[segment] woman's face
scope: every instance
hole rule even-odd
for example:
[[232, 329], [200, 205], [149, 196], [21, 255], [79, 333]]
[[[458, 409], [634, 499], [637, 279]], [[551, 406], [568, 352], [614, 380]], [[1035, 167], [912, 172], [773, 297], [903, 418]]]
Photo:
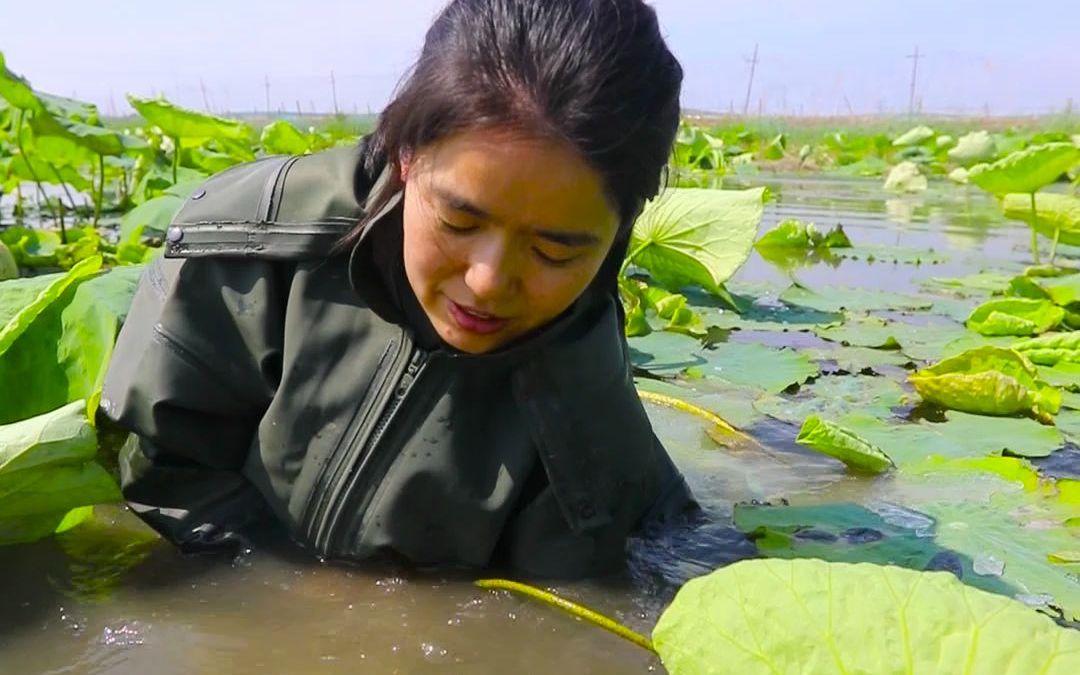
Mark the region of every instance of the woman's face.
[[449, 345], [468, 354], [490, 352], [545, 324], [565, 311], [591, 282], [613, 243], [619, 220], [603, 189], [601, 177], [569, 145], [492, 130], [470, 130], [453, 135], [420, 150], [401, 166], [404, 180], [404, 267], [411, 287], [438, 334]]

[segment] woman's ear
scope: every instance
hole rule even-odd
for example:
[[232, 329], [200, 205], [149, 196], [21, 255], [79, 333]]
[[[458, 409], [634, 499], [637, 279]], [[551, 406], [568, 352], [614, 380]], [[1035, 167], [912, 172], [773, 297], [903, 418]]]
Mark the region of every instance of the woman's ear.
[[399, 174], [402, 185], [407, 182], [408, 176], [412, 163], [412, 152], [407, 150], [403, 150], [399, 153], [398, 162]]

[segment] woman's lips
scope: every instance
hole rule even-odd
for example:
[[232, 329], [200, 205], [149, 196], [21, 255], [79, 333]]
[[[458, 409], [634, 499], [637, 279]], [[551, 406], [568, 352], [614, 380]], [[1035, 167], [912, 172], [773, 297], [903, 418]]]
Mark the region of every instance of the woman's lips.
[[485, 335], [497, 332], [507, 325], [508, 319], [485, 313], [461, 305], [448, 299], [449, 313], [459, 327], [468, 332]]

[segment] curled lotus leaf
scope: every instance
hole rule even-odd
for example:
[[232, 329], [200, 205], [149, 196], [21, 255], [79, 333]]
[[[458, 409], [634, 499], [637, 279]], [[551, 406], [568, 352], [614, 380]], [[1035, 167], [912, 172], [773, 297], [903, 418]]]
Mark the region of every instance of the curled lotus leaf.
[[985, 346], [966, 351], [913, 374], [908, 378], [919, 395], [926, 401], [945, 408], [977, 414], [990, 415], [1033, 414], [1041, 418], [1057, 413], [1061, 403], [1061, 392], [1038, 378], [1036, 367], [1022, 354], [1012, 349]]
[[2, 242], [0, 242], [0, 281], [17, 278], [19, 275], [18, 267], [15, 259], [8, 247]]
[[132, 107], [151, 124], [160, 128], [167, 136], [184, 139], [231, 139], [247, 141], [252, 135], [251, 127], [243, 122], [221, 118], [180, 107], [163, 99], [140, 98], [129, 94], [127, 98]]
[[1030, 194], [1012, 193], [1005, 196], [1002, 202], [1002, 209], [1007, 218], [1025, 222], [1039, 233], [1049, 238], [1057, 237], [1061, 243], [1074, 246], [1080, 246], [1080, 198], [1072, 195], [1053, 193], [1040, 193], [1035, 195], [1035, 210], [1033, 215]]
[[1049, 301], [1025, 298], [1004, 298], [989, 301], [975, 308], [967, 319], [966, 324], [969, 328], [985, 336], [1028, 336], [1044, 333], [1058, 326], [1065, 316], [1065, 310]]
[[910, 161], [904, 161], [893, 168], [888, 175], [884, 184], [884, 189], [891, 192], [904, 193], [909, 193], [925, 191], [928, 186], [927, 178], [921, 174], [917, 165]]
[[907, 147], [921, 144], [935, 137], [935, 131], [931, 128], [925, 125], [918, 125], [896, 138], [892, 144], [895, 147]]
[[1069, 363], [1080, 363], [1080, 332], [1066, 332], [1064, 333], [1053, 333], [1017, 341], [1011, 345], [1011, 348], [1021, 354], [1033, 363], [1040, 365], [1051, 366], [1064, 362]]
[[893, 467], [893, 462], [885, 452], [848, 429], [816, 416], [811, 416], [805, 420], [798, 436], [796, 442], [837, 459], [853, 470], [866, 473], [881, 473]]
[[1033, 193], [1055, 181], [1080, 161], [1080, 148], [1070, 143], [1057, 142], [1038, 145], [1014, 152], [991, 164], [979, 164], [972, 168], [968, 174], [970, 182], [991, 194], [1004, 195], [1011, 193]]
[[997, 152], [997, 148], [991, 135], [986, 130], [980, 130], [962, 136], [957, 142], [956, 146], [950, 149], [947, 154], [949, 159], [963, 166], [967, 166], [992, 160]]
[[1015, 600], [965, 585], [950, 572], [922, 572], [888, 565], [832, 563], [814, 559], [741, 561], [686, 583], [657, 623], [651, 637], [664, 665], [672, 675], [811, 673], [872, 673], [894, 675], [921, 673], [1008, 673], [1012, 675], [1064, 675], [1080, 671], [1080, 632], [1056, 625], [1054, 621]]

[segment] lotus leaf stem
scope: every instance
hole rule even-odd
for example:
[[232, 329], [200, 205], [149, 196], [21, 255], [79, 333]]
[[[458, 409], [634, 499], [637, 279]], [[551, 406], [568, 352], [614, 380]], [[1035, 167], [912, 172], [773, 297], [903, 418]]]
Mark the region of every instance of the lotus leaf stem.
[[173, 139], [174, 143], [174, 150], [173, 148], [174, 155], [172, 167], [172, 177], [174, 186], [177, 182], [181, 148], [180, 147], [180, 140], [178, 136]]
[[639, 398], [645, 401], [682, 411], [699, 417], [709, 422], [725, 432], [737, 435], [742, 435], [740, 431], [718, 415], [701, 407], [675, 397], [638, 389]]
[[1034, 262], [1037, 266], [1041, 262], [1038, 247], [1037, 232], [1036, 225], [1038, 221], [1035, 192], [1030, 193], [1030, 198], [1032, 218], [1032, 236], [1031, 243]]
[[550, 592], [523, 583], [502, 579], [482, 579], [475, 582], [477, 586], [487, 589], [496, 589], [519, 593], [564, 611], [576, 617], [613, 633], [651, 652], [657, 653], [649, 638], [602, 614]]
[[45, 201], [46, 206], [51, 211], [55, 221], [59, 223], [61, 231], [61, 242], [66, 244], [66, 232], [62, 215], [55, 210], [43, 188], [40, 180], [37, 176], [32, 164], [22, 144], [21, 132], [23, 127], [25, 111], [19, 110], [18, 119], [14, 136], [16, 145], [19, 151], [20, 155], [37, 187], [39, 193]]
[[99, 181], [95, 203], [95, 208], [93, 226], [97, 228], [100, 218], [104, 198], [105, 178], [105, 168], [104, 155], [98, 154]]

